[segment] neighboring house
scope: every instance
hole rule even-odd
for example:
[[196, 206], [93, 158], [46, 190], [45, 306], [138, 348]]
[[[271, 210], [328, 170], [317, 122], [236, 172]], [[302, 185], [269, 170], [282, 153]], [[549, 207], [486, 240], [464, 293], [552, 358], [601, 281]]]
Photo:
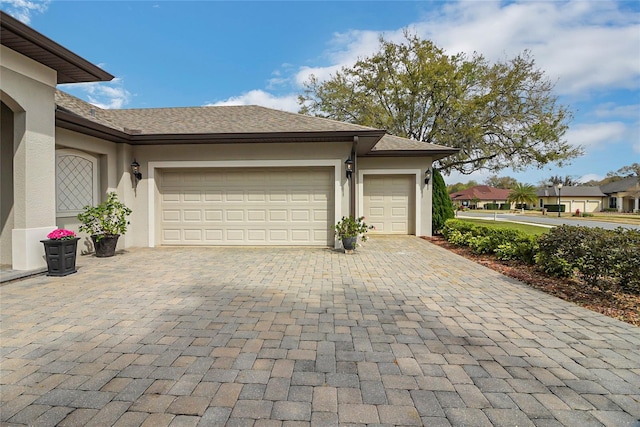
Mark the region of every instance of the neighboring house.
[[[95, 205], [104, 200], [107, 192], [116, 191], [123, 202], [133, 210], [128, 233], [119, 241], [119, 248], [166, 245], [337, 245], [331, 227], [344, 215], [364, 215], [379, 233], [431, 235], [432, 185], [425, 182], [425, 172], [432, 168], [432, 162], [454, 153], [458, 150], [392, 136], [383, 130], [252, 106], [103, 110], [56, 89], [56, 84], [109, 81], [113, 76], [8, 15], [1, 13], [0, 94], [2, 112], [1, 153], [1, 213], [0, 263], [20, 271], [45, 266], [41, 241], [55, 226], [78, 230], [77, 213], [86, 205]], [[139, 181], [132, 175], [131, 164], [138, 161], [143, 178]], [[348, 179], [346, 160], [352, 160], [354, 173]], [[88, 240], [85, 235], [79, 250], [87, 250]]]
[[484, 209], [487, 204], [496, 204], [500, 205], [509, 204], [509, 209], [513, 205], [506, 200], [512, 190], [506, 189], [501, 189], [483, 185], [479, 185], [457, 192], [450, 194], [450, 198], [455, 205], [476, 209]]
[[557, 187], [552, 186], [543, 188], [537, 190], [537, 195], [539, 198], [538, 207], [542, 208], [546, 205], [554, 205], [559, 204], [565, 206], [565, 212], [570, 212], [575, 213], [577, 209], [584, 213], [600, 212], [604, 207], [604, 201], [606, 196], [597, 186], [563, 186], [558, 193]]
[[607, 197], [605, 208], [615, 209], [619, 212], [640, 212], [640, 177], [634, 176], [630, 176], [617, 181], [606, 184], [600, 187], [601, 190]]

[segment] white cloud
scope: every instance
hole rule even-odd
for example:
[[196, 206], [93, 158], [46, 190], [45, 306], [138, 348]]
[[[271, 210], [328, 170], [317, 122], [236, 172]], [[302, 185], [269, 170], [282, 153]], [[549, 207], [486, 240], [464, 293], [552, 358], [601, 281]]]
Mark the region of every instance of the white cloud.
[[598, 105], [593, 111], [593, 116], [600, 118], [610, 118], [612, 117], [617, 118], [640, 119], [640, 104], [624, 105], [617, 105], [613, 102], [609, 102], [604, 104]]
[[[436, 12], [407, 26], [413, 32], [423, 38], [432, 40], [451, 54], [462, 52], [468, 53], [479, 52], [491, 60], [500, 60], [514, 56], [527, 49], [531, 50], [538, 66], [555, 82], [558, 78], [557, 90], [563, 94], [573, 94], [591, 90], [618, 88], [630, 89], [640, 87], [640, 62], [637, 57], [640, 46], [640, 14], [636, 12], [621, 11], [614, 2], [534, 2], [512, 3], [505, 6], [499, 2], [463, 2], [447, 3]], [[371, 31], [352, 31], [334, 35], [331, 48], [325, 53], [330, 62], [327, 66], [311, 67], [300, 67], [294, 80], [299, 87], [312, 73], [322, 81], [343, 66], [350, 66], [360, 57], [369, 55], [377, 50], [379, 33]], [[403, 29], [396, 29], [383, 33], [386, 39], [397, 42], [402, 40]]]
[[86, 83], [67, 85], [59, 85], [61, 89], [72, 93], [77, 92], [81, 92], [85, 95], [88, 102], [100, 108], [107, 109], [119, 109], [125, 107], [131, 99], [131, 93], [125, 89], [123, 80], [118, 77], [109, 82]]
[[591, 124], [579, 124], [572, 127], [566, 132], [566, 138], [569, 143], [575, 146], [581, 145], [587, 148], [594, 148], [598, 146], [619, 142], [624, 138], [627, 133], [627, 128], [624, 123], [618, 122], [602, 122]]
[[239, 96], [231, 97], [225, 100], [205, 104], [205, 106], [226, 106], [249, 105], [257, 105], [292, 112], [296, 112], [300, 109], [297, 100], [297, 95], [293, 94], [282, 96], [275, 96], [272, 94], [262, 90], [252, 90]]
[[0, 0], [0, 5], [5, 12], [22, 22], [26, 24], [29, 24], [33, 13], [42, 13], [46, 11], [51, 0]]
[[581, 183], [585, 183], [591, 181], [601, 181], [605, 177], [594, 173], [589, 173], [591, 174], [586, 174], [578, 178], [577, 181]]

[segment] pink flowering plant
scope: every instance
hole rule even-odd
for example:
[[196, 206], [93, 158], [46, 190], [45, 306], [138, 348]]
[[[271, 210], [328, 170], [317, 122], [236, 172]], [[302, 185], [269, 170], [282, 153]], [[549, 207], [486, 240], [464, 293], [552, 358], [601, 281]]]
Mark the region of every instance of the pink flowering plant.
[[57, 229], [50, 232], [47, 236], [47, 238], [53, 240], [70, 240], [75, 238], [76, 237], [76, 233], [70, 230], [64, 229]]
[[375, 227], [371, 225], [367, 225], [364, 221], [365, 217], [363, 216], [356, 218], [350, 216], [348, 217], [344, 217], [335, 225], [335, 234], [340, 239], [355, 237], [359, 237], [360, 235], [362, 241], [366, 241], [367, 239], [366, 233], [370, 230], [374, 229]]

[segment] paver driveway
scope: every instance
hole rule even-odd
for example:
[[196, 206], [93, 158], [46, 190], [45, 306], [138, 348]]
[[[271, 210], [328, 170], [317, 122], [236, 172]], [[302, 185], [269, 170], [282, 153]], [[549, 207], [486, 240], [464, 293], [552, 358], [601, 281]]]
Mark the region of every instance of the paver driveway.
[[1, 418], [4, 425], [233, 426], [375, 425], [634, 426], [640, 417], [640, 330], [544, 294], [414, 237], [374, 238], [353, 255], [315, 248], [190, 248], [137, 249], [110, 259], [82, 258], [79, 273], [63, 278], [37, 277], [1, 286], [2, 343]]

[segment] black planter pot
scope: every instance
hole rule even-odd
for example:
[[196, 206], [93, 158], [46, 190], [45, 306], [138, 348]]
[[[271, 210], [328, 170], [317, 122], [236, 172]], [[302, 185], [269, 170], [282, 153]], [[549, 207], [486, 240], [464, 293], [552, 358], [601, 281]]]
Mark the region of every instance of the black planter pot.
[[348, 251], [355, 250], [355, 249], [357, 245], [357, 237], [346, 237], [342, 239], [342, 243], [345, 250], [350, 250]]
[[115, 255], [115, 251], [119, 235], [101, 235], [101, 237], [98, 241], [98, 235], [92, 235], [91, 237], [93, 241], [95, 252], [96, 257], [111, 257]]
[[76, 263], [77, 243], [80, 238], [76, 238], [63, 240], [53, 240], [49, 239], [45, 240], [41, 240], [44, 246], [48, 271], [47, 275], [52, 276], [65, 276], [76, 272]]

